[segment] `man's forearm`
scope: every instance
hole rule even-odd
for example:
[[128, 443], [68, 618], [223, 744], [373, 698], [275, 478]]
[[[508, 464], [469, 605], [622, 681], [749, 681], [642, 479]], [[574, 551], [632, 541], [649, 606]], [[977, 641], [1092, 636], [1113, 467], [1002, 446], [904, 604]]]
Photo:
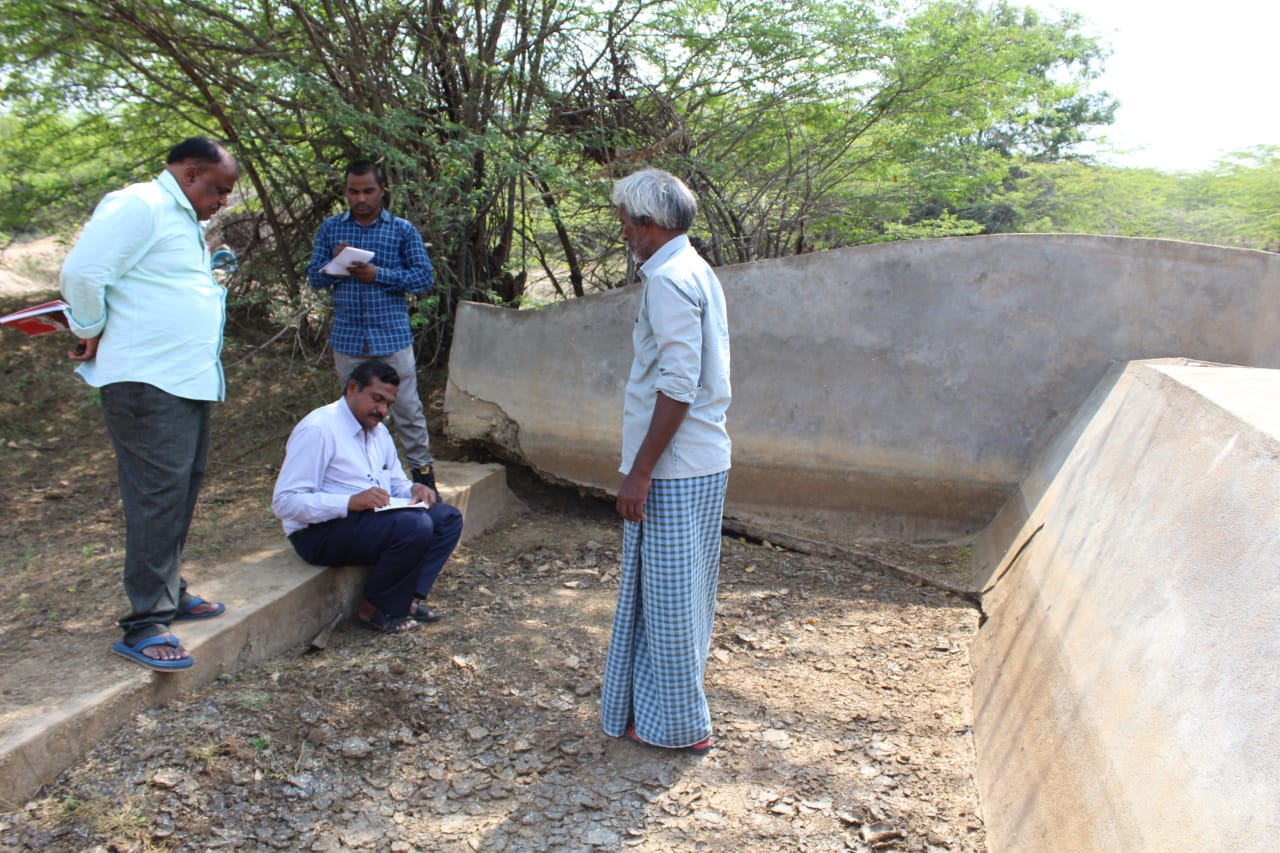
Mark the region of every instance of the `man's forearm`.
[[434, 270], [421, 235], [413, 227], [402, 230], [399, 257], [404, 265], [397, 267], [399, 289], [407, 293], [423, 293], [428, 291], [434, 286]]
[[631, 471], [645, 476], [650, 476], [657, 463], [675, 435], [687, 414], [690, 405], [677, 401], [658, 391], [653, 414], [648, 429], [631, 467]]
[[628, 473], [619, 489], [616, 504], [619, 514], [628, 521], [642, 522], [654, 468], [681, 425], [689, 408], [688, 404], [676, 401], [658, 392], [649, 427]]
[[430, 290], [434, 282], [434, 269], [429, 262], [406, 267], [379, 266], [374, 283], [391, 291], [398, 291], [406, 293], [422, 293]]
[[335, 247], [339, 242], [331, 236], [328, 220], [318, 230], [314, 241], [312, 254], [307, 269], [308, 282], [313, 289], [322, 289], [334, 286], [338, 281], [334, 278], [321, 270], [330, 262], [335, 254]]
[[291, 491], [282, 491], [273, 495], [272, 508], [274, 514], [283, 521], [290, 521], [308, 525], [320, 523], [345, 516], [348, 511], [349, 495], [342, 495], [317, 492]]

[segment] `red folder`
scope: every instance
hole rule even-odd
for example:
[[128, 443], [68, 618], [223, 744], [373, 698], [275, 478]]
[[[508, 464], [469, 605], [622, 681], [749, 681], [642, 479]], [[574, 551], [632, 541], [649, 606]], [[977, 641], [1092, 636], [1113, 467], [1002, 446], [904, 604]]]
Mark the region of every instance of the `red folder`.
[[69, 329], [69, 321], [66, 314], [67, 304], [61, 300], [54, 300], [0, 317], [0, 324], [15, 328], [29, 335], [37, 335]]

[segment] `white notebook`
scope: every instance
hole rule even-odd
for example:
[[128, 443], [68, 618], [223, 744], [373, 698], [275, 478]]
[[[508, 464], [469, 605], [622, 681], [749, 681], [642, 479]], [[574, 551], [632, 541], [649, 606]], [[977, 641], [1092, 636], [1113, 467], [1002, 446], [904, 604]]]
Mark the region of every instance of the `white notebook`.
[[347, 246], [341, 252], [322, 268], [322, 272], [335, 276], [349, 276], [348, 267], [354, 263], [366, 263], [374, 257], [374, 252]]

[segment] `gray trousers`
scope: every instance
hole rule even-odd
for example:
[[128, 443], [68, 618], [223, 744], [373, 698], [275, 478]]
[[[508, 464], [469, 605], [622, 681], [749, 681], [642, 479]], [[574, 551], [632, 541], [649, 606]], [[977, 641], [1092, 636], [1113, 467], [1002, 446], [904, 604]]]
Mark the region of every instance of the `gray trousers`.
[[116, 452], [119, 483], [126, 521], [126, 545], [123, 580], [132, 611], [119, 621], [126, 643], [132, 644], [164, 632], [189, 599], [181, 572], [182, 554], [206, 465], [211, 403], [180, 398], [143, 382], [110, 383], [100, 389], [104, 418]]
[[351, 356], [334, 351], [334, 360], [341, 385], [344, 390], [352, 370], [362, 362], [375, 359], [386, 363], [395, 369], [400, 379], [396, 400], [390, 409], [394, 432], [404, 451], [405, 458], [410, 468], [418, 469], [434, 463], [429, 447], [428, 425], [418, 390], [416, 362], [412, 345], [389, 355]]

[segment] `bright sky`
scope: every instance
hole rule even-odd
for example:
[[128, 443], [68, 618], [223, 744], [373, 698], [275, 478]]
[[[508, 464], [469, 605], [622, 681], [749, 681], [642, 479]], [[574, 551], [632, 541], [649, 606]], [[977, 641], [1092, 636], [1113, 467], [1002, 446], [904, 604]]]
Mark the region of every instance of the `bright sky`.
[[1280, 4], [1274, 0], [1014, 0], [1050, 12], [1066, 9], [1087, 17], [1085, 32], [1101, 36], [1113, 51], [1098, 87], [1121, 101], [1115, 123], [1105, 130], [1111, 152], [1102, 158], [1117, 165], [1155, 168], [1168, 171], [1206, 169], [1227, 153], [1260, 144], [1280, 145], [1280, 108], [1276, 107], [1277, 61], [1280, 56]]

